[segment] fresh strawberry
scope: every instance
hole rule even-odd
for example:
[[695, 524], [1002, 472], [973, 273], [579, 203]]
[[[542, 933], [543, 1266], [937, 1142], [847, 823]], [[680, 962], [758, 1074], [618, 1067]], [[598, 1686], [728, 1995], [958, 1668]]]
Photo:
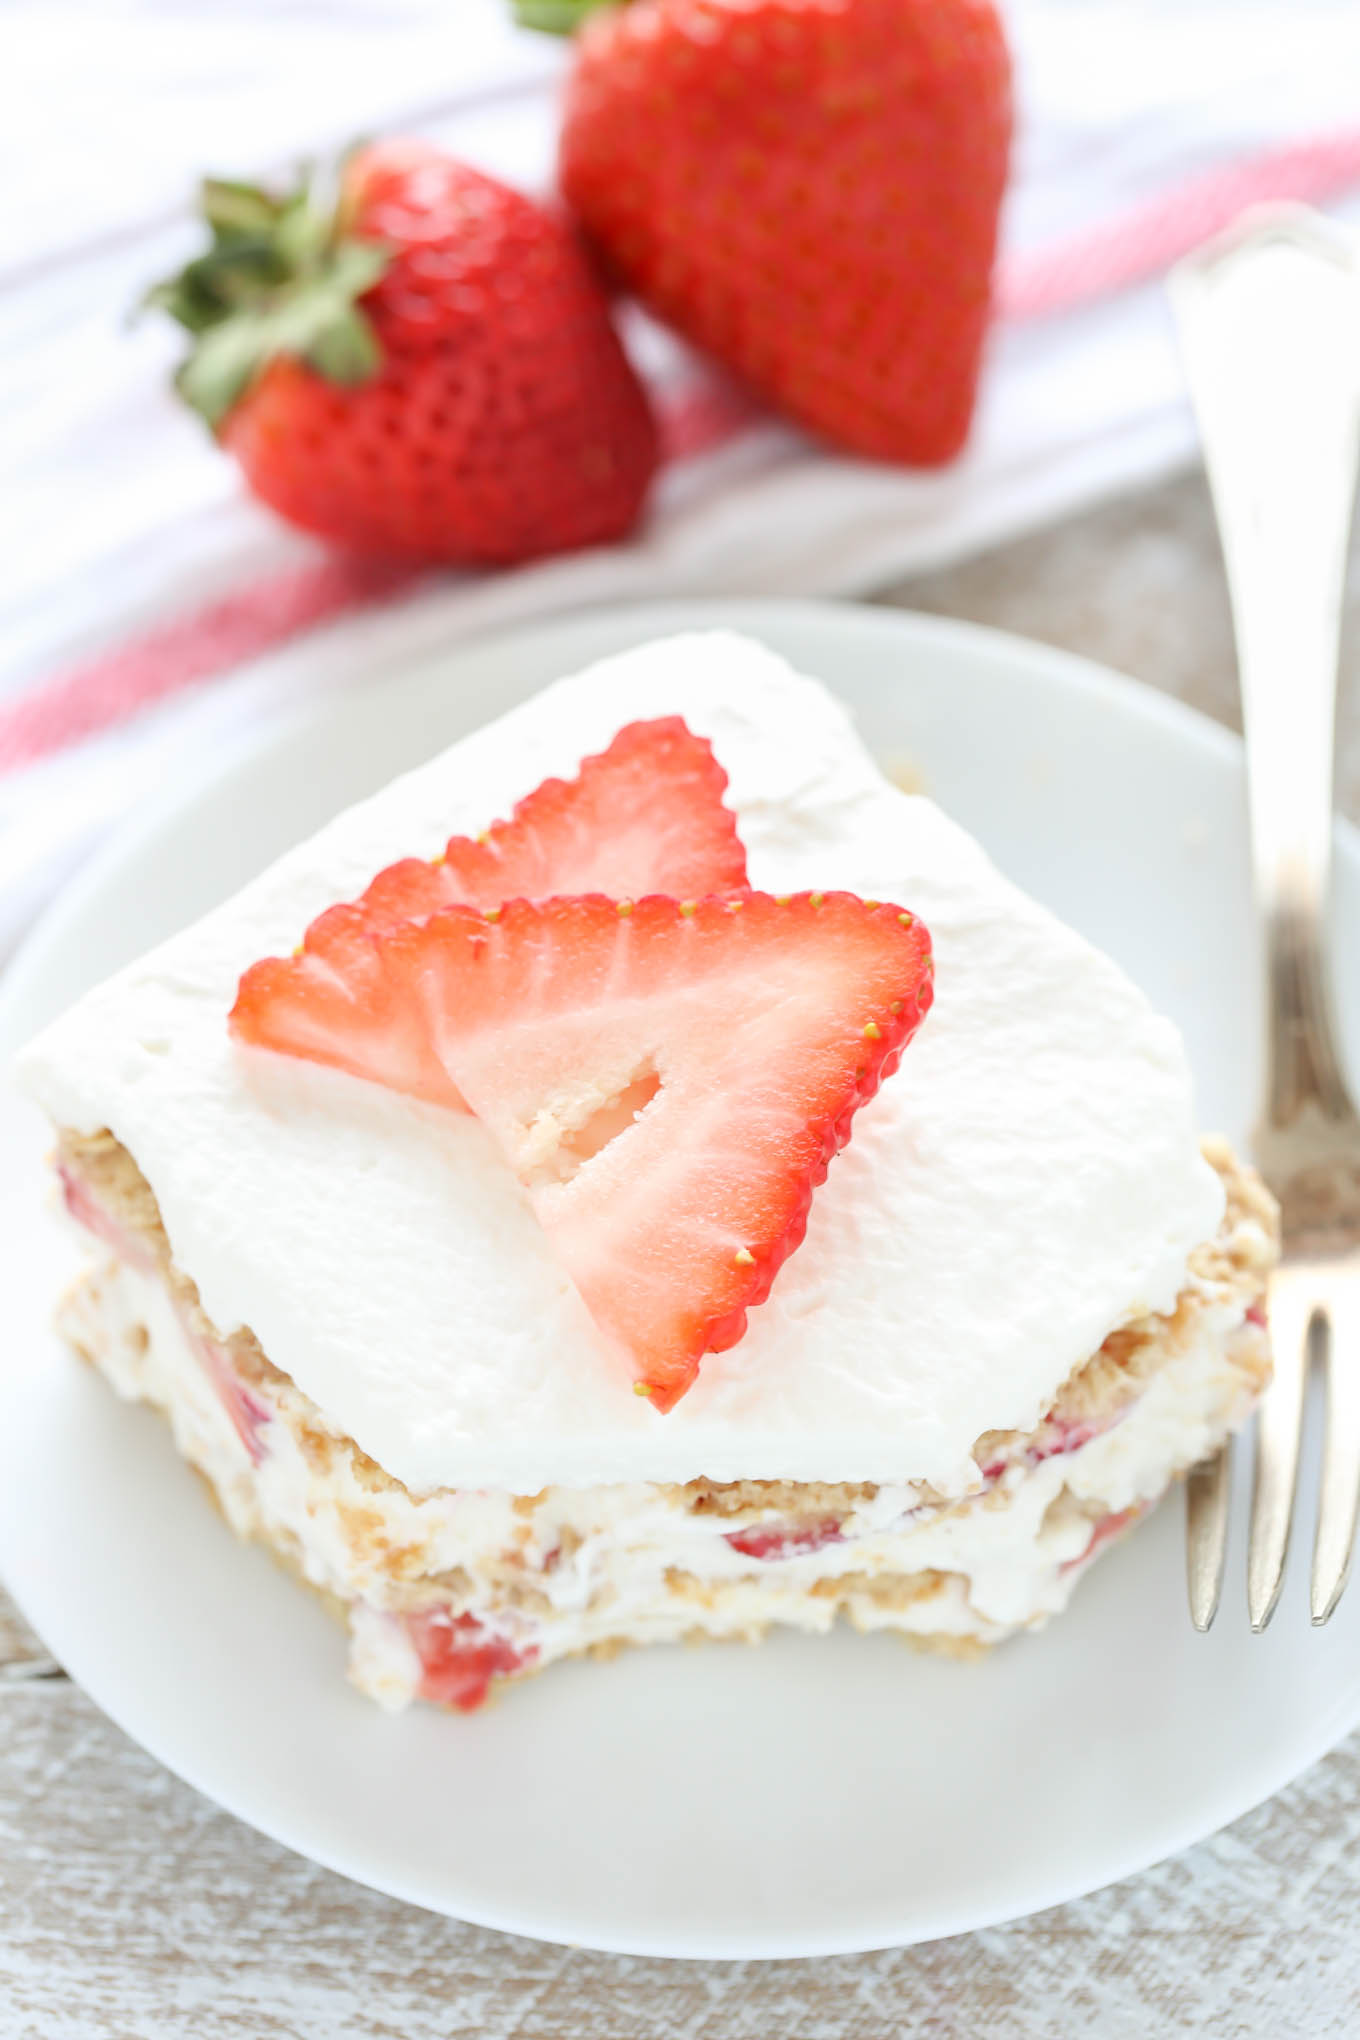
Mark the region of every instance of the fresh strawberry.
[[[239, 1038], [373, 1076], [372, 1057], [393, 1058], [394, 1085], [454, 1108], [461, 1102], [443, 1067], [431, 1060], [425, 1038], [385, 1003], [376, 957], [365, 939], [458, 903], [492, 909], [508, 899], [595, 891], [620, 899], [659, 891], [692, 896], [744, 887], [747, 865], [733, 814], [722, 802], [728, 780], [706, 740], [695, 736], [679, 717], [625, 726], [604, 753], [585, 759], [574, 781], [546, 780], [517, 806], [512, 817], [477, 839], [454, 837], [439, 860], [406, 859], [382, 871], [355, 904], [330, 909], [313, 923], [294, 957], [260, 961], [244, 973], [231, 1019]], [[350, 990], [365, 987], [361, 1002], [350, 1011]]]
[[287, 197], [213, 179], [202, 188], [212, 247], [150, 296], [194, 335], [177, 384], [238, 460], [254, 493], [294, 524], [361, 552], [434, 561], [505, 563], [616, 539], [636, 521], [657, 461], [656, 434], [646, 395], [620, 347], [602, 288], [569, 224], [522, 195], [418, 142], [374, 144], [348, 157], [329, 196], [316, 177]]
[[667, 1411], [694, 1381], [703, 1354], [736, 1344], [783, 1262], [803, 1239], [811, 1199], [857, 1110], [895, 1067], [933, 996], [929, 936], [910, 913], [849, 896], [737, 894], [684, 904], [656, 895], [631, 904], [590, 896], [510, 904], [488, 916], [457, 906], [375, 936], [357, 908], [332, 909], [308, 937], [318, 963], [301, 996], [285, 965], [258, 967], [233, 1016], [237, 1034], [437, 1102], [463, 1097], [504, 1149], [561, 1261], [604, 1334], [628, 1356], [639, 1391]]
[[561, 186], [616, 272], [657, 313], [809, 428], [861, 454], [914, 464], [942, 463], [962, 447], [975, 402], [1010, 133], [1009, 60], [993, 0], [642, 0], [597, 11], [599, 0], [519, 0], [522, 17], [546, 26], [583, 22], [567, 90], [560, 156]]
[[584, 759], [575, 780], [548, 779], [516, 806], [512, 817], [476, 839], [454, 837], [436, 862], [407, 859], [379, 873], [359, 902], [371, 927], [385, 928], [456, 903], [491, 908], [511, 899], [597, 892], [616, 898], [660, 892], [686, 897], [743, 887], [747, 865], [732, 812], [722, 804], [727, 780], [707, 740], [695, 736], [678, 716], [627, 725], [602, 754]]

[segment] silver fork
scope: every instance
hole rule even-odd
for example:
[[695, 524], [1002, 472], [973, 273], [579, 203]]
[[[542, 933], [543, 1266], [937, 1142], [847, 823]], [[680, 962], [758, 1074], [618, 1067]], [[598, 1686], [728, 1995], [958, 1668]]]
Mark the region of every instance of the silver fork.
[[[1322, 1477], [1311, 1581], [1312, 1621], [1327, 1622], [1347, 1582], [1360, 1496], [1360, 1118], [1347, 1089], [1335, 1040], [1327, 960], [1335, 695], [1348, 534], [1360, 446], [1360, 269], [1352, 244], [1324, 219], [1299, 207], [1254, 213], [1173, 272], [1170, 287], [1226, 563], [1241, 678], [1254, 887], [1263, 928], [1266, 969], [1265, 1095], [1254, 1150], [1263, 1175], [1282, 1207], [1283, 1253], [1268, 1294], [1276, 1373], [1260, 1409], [1248, 1558], [1248, 1610], [1253, 1631], [1265, 1629], [1279, 1597], [1295, 1504], [1305, 1387], [1313, 1351], [1326, 1355], [1326, 1411]], [[1231, 1444], [1193, 1471], [1186, 1486], [1189, 1607], [1197, 1630], [1208, 1630], [1219, 1603], [1226, 1547], [1231, 1458]]]

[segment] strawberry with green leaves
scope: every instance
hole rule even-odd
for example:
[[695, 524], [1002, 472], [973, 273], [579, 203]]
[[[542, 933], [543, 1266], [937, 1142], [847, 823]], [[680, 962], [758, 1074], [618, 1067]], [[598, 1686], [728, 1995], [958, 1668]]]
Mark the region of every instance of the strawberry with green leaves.
[[972, 418], [990, 302], [990, 280], [1010, 139], [1009, 59], [993, 0], [516, 0], [521, 21], [579, 33], [566, 96], [560, 160], [562, 190], [621, 280], [655, 312], [813, 432], [860, 454], [911, 464], [940, 464], [960, 451]]
[[177, 385], [239, 463], [253, 492], [289, 521], [347, 548], [370, 555], [471, 564], [509, 563], [618, 539], [636, 523], [658, 458], [649, 402], [620, 345], [599, 280], [568, 222], [515, 191], [419, 142], [395, 141], [368, 146], [347, 157], [330, 189], [316, 176], [288, 196], [212, 179], [202, 192], [212, 246], [149, 296], [193, 336]]

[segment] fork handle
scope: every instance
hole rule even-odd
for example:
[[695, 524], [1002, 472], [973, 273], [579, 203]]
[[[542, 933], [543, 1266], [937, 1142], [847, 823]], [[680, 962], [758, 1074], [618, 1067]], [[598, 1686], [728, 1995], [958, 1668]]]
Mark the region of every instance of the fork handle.
[[1256, 895], [1263, 919], [1267, 972], [1265, 1129], [1291, 1126], [1310, 1105], [1337, 1119], [1350, 1113], [1332, 1022], [1326, 957], [1337, 665], [1351, 508], [1360, 449], [1360, 267], [1347, 237], [1303, 208], [1273, 208], [1246, 217], [1241, 230], [1177, 272], [1171, 291], [1225, 558], [1239, 663], [1247, 752], [1248, 795]]

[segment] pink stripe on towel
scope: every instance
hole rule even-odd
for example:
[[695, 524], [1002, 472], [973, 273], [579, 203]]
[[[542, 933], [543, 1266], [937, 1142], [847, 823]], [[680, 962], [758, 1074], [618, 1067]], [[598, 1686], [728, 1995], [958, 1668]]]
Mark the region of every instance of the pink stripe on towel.
[[[0, 704], [0, 772], [17, 769], [107, 729], [194, 683], [216, 677], [346, 613], [399, 594], [418, 579], [417, 569], [335, 557], [268, 575], [47, 677], [14, 700]], [[1032, 321], [1062, 315], [1152, 280], [1252, 204], [1272, 200], [1323, 201], [1360, 183], [1360, 131], [1302, 141], [1202, 173], [1061, 244], [1003, 260], [998, 279], [998, 310], [1009, 321]], [[763, 414], [738, 389], [714, 378], [659, 395], [665, 456], [674, 463], [699, 457], [742, 436]]]

